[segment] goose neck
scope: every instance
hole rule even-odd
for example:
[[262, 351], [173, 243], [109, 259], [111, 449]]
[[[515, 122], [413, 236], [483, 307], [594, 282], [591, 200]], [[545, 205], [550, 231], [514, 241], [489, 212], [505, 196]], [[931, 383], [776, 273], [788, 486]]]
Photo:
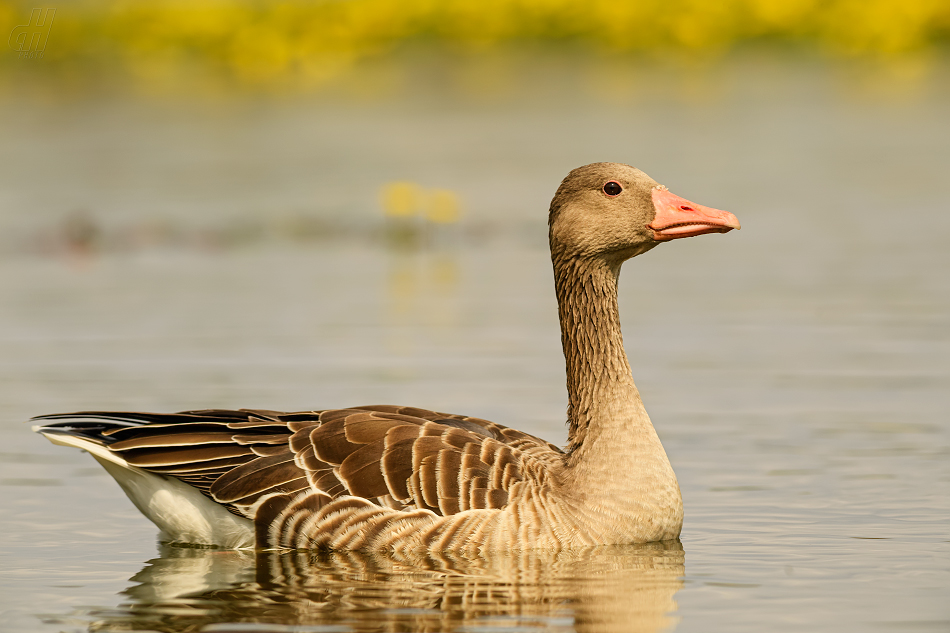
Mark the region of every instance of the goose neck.
[[618, 418], [629, 419], [631, 408], [641, 412], [642, 405], [631, 375], [629, 363], [625, 354], [619, 316], [617, 287], [620, 267], [599, 259], [582, 259], [560, 260], [554, 257], [554, 269], [567, 378], [569, 435], [568, 451], [573, 454], [580, 449], [591, 434], [606, 430], [601, 427]]

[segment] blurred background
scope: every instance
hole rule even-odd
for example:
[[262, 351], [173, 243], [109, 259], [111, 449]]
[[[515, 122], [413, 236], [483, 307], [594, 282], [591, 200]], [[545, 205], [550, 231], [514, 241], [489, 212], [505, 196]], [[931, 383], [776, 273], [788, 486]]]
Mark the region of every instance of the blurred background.
[[[681, 482], [687, 513], [681, 549], [660, 566], [654, 554], [586, 563], [535, 585], [557, 589], [528, 605], [517, 596], [490, 621], [461, 603], [417, 606], [411, 630], [494, 629], [742, 631], [947, 630], [950, 557], [950, 248], [950, 4], [944, 0], [563, 1], [547, 0], [125, 1], [0, 2], [0, 32], [10, 35], [0, 59], [0, 528], [0, 611], [10, 630], [198, 630], [216, 617], [179, 626], [165, 616], [199, 604], [241, 620], [242, 607], [195, 591], [254, 581], [253, 562], [232, 561], [236, 574], [209, 584], [216, 562], [163, 551], [155, 561], [154, 530], [89, 456], [44, 442], [22, 422], [33, 415], [65, 410], [251, 407], [292, 410], [376, 403], [407, 404], [488, 418], [564, 444], [566, 395], [546, 231], [547, 204], [568, 170], [596, 160], [632, 163], [682, 197], [736, 213], [744, 229], [663, 246], [625, 266], [620, 291], [625, 340], [636, 380]], [[383, 611], [344, 602], [322, 612], [281, 616], [274, 623], [371, 627]], [[173, 575], [189, 590], [166, 588]]]
[[[539, 0], [408, 2], [373, 0], [272, 2], [67, 2], [55, 8], [0, 2], [0, 32], [9, 33], [7, 53], [0, 60], [3, 154], [0, 247], [6, 252], [74, 250], [109, 252], [161, 247], [227, 248], [274, 240], [302, 241], [390, 232], [403, 241], [434, 232], [469, 238], [524, 231], [534, 240], [550, 193], [565, 170], [596, 159], [632, 162], [663, 180], [685, 170], [695, 191], [739, 196], [769, 179], [763, 190], [803, 188], [782, 165], [861, 182], [860, 188], [880, 193], [881, 179], [872, 171], [886, 168], [891, 178], [919, 179], [946, 167], [916, 150], [894, 155], [878, 118], [895, 127], [894, 138], [922, 135], [938, 146], [938, 132], [919, 118], [946, 105], [950, 5], [939, 0], [875, 1], [739, 0], [724, 2], [570, 2]], [[809, 152], [807, 161], [791, 158], [792, 151]]]

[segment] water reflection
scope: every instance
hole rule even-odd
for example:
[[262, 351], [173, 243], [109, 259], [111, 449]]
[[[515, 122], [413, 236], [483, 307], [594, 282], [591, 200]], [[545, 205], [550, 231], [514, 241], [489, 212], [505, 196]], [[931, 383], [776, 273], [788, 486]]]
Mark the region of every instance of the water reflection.
[[130, 598], [116, 610], [95, 613], [90, 631], [146, 630], [184, 632], [204, 630], [250, 630], [248, 624], [302, 627], [306, 630], [377, 631], [512, 631], [542, 628], [571, 631], [662, 631], [676, 623], [674, 595], [683, 585], [684, 551], [680, 542], [611, 547], [555, 552], [496, 553], [480, 556], [339, 552], [247, 553], [163, 546], [160, 557], [150, 561], [131, 580], [137, 583], [123, 592]]

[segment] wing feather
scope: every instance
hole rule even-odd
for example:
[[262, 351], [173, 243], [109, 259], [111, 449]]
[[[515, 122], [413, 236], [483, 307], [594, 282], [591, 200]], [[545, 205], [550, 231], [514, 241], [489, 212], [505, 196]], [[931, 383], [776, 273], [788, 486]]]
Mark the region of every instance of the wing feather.
[[338, 542], [354, 543], [363, 539], [348, 513], [397, 512], [400, 518], [419, 511], [424, 515], [449, 515], [472, 509], [505, 508], [515, 485], [529, 477], [539, 483], [551, 466], [563, 463], [564, 453], [544, 440], [482, 419], [394, 405], [371, 405], [358, 407], [285, 413], [265, 410], [199, 410], [170, 414], [86, 412], [43, 417], [62, 430], [94, 438], [135, 466], [179, 479], [194, 486], [235, 513], [254, 519], [259, 541], [284, 546], [308, 546], [317, 543], [330, 544], [306, 532], [306, 525], [336, 526]]
[[349, 442], [356, 444], [368, 444], [384, 438], [389, 430], [395, 427], [406, 425], [404, 421], [394, 420], [383, 417], [378, 417], [372, 412], [351, 415], [344, 419], [344, 426], [346, 438]]
[[391, 432], [387, 437], [387, 444], [381, 462], [381, 470], [390, 494], [397, 500], [403, 501], [411, 498], [408, 482], [413, 472], [413, 452], [414, 438], [404, 439], [395, 443], [390, 443]]
[[390, 493], [381, 469], [381, 461], [384, 450], [384, 442], [380, 440], [371, 444], [367, 444], [350, 454], [339, 467], [338, 476], [351, 495], [369, 498], [379, 497]]
[[146, 468], [160, 466], [168, 466], [189, 465], [199, 462], [205, 462], [254, 454], [249, 447], [235, 444], [229, 445], [214, 445], [207, 446], [190, 446], [182, 448], [171, 448], [159, 447], [151, 449], [135, 449], [128, 451], [119, 451], [130, 465]]
[[436, 464], [439, 507], [444, 516], [455, 514], [460, 511], [459, 498], [459, 483], [461, 472], [461, 454], [456, 450], [446, 449], [439, 452]]
[[419, 483], [422, 493], [422, 501], [431, 509], [435, 510], [439, 509], [438, 489], [438, 485], [436, 469], [437, 465], [437, 454], [426, 456], [417, 471], [419, 478]]
[[259, 458], [233, 469], [219, 477], [209, 491], [215, 499], [222, 503], [231, 503], [258, 493], [272, 489], [303, 476], [300, 470], [294, 462], [295, 457], [291, 454]]
[[342, 463], [350, 453], [358, 449], [359, 445], [351, 443], [346, 437], [345, 418], [337, 418], [312, 429], [309, 434], [310, 442], [313, 447], [318, 458], [328, 463], [338, 465]]

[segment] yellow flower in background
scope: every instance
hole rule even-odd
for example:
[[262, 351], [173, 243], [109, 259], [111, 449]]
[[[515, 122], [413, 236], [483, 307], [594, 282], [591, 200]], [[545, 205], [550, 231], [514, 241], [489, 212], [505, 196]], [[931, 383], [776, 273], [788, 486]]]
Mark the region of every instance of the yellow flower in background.
[[397, 181], [385, 184], [381, 191], [381, 203], [386, 216], [394, 218], [408, 218], [417, 216], [421, 212], [423, 197], [423, 189], [414, 183], [406, 181]]
[[428, 190], [415, 183], [407, 181], [395, 181], [387, 183], [381, 188], [380, 199], [383, 210], [386, 216], [391, 218], [408, 219], [420, 217], [436, 224], [452, 224], [458, 222], [461, 214], [459, 196], [454, 192], [447, 189], [434, 189]]
[[460, 208], [458, 196], [452, 191], [443, 189], [436, 189], [429, 192], [426, 200], [425, 211], [426, 218], [430, 221], [439, 224], [452, 224], [459, 220], [460, 212]]
[[[30, 71], [63, 68], [72, 76], [102, 77], [102, 70], [114, 68], [118, 77], [128, 70], [148, 83], [164, 77], [174, 87], [176, 77], [222, 77], [236, 84], [261, 90], [288, 87], [304, 90], [347, 72], [361, 59], [384, 56], [405, 43], [422, 42], [429, 46], [478, 51], [527, 43], [567, 44], [605, 51], [681, 52], [702, 57], [745, 42], [772, 40], [845, 53], [889, 57], [921, 50], [950, 40], [950, 0], [590, 0], [584, 3], [560, 0], [294, 0], [271, 3], [239, 0], [102, 0], [72, 5], [57, 12], [42, 65], [35, 65]], [[29, 18], [29, 4], [0, 0], [0, 26], [6, 33]], [[16, 55], [0, 56], [0, 71], [16, 67]]]

